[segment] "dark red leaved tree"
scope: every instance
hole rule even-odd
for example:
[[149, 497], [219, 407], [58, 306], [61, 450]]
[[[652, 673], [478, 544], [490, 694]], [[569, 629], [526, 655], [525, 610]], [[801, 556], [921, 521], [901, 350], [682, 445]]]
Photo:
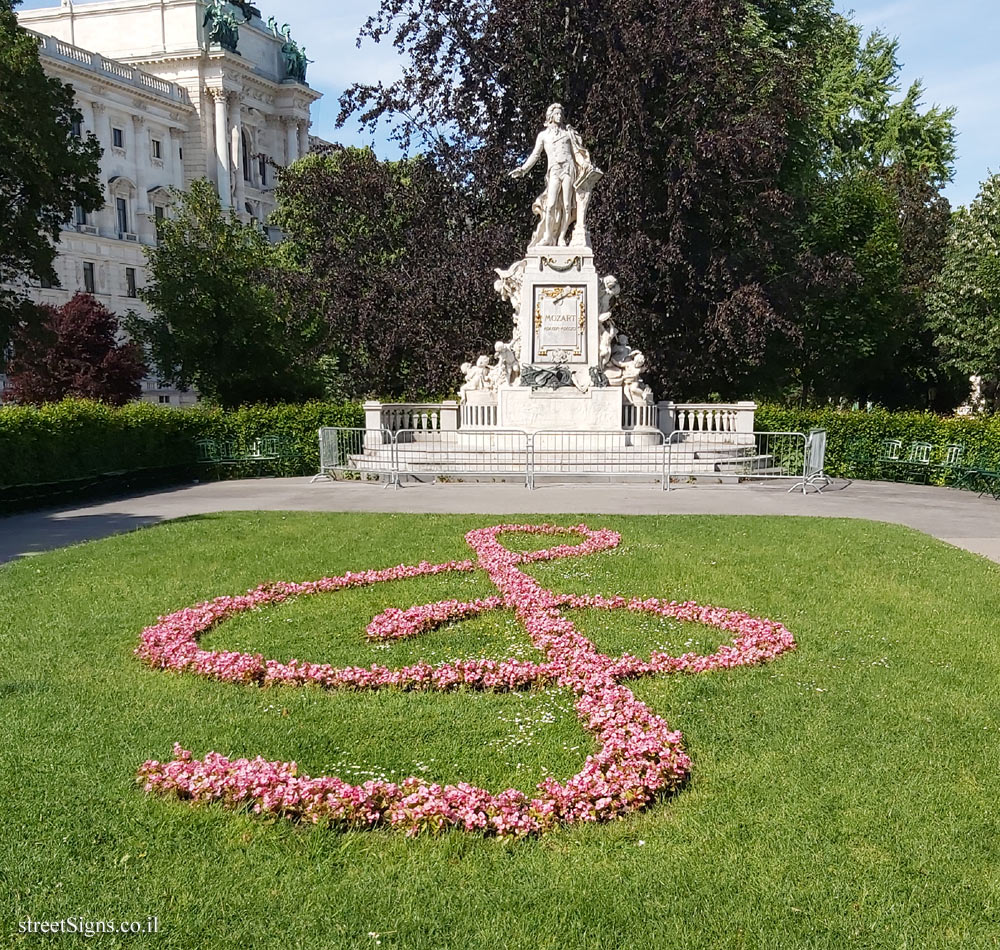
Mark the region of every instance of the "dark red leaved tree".
[[7, 368], [11, 396], [15, 402], [35, 404], [59, 400], [67, 396], [83, 397], [121, 405], [137, 397], [141, 393], [140, 381], [147, 371], [139, 347], [131, 342], [117, 342], [118, 317], [90, 295], [79, 293], [61, 307], [39, 306], [37, 319], [24, 322], [15, 330], [12, 340], [13, 354]]

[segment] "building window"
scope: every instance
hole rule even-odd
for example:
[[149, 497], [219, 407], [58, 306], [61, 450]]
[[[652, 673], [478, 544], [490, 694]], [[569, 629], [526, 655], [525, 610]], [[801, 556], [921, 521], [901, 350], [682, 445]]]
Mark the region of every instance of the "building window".
[[83, 269], [84, 289], [86, 293], [95, 294], [95, 270], [94, 263], [90, 262], [83, 262]]
[[170, 404], [172, 398], [168, 395], [159, 395], [158, 400], [160, 404]]
[[125, 271], [127, 288], [127, 296], [131, 298], [137, 298], [136, 277], [136, 271], [134, 267], [126, 267]]
[[128, 204], [127, 199], [120, 197], [115, 198], [118, 229], [119, 233], [122, 234], [129, 232], [128, 221]]
[[154, 205], [154, 219], [157, 223], [163, 221], [165, 217], [165, 208], [160, 205]]
[[48, 278], [44, 276], [40, 278], [40, 287], [43, 289], [52, 289], [53, 285], [52, 281]]
[[79, 119], [73, 119], [71, 123], [71, 134], [77, 138], [82, 138], [82, 121]]
[[265, 185], [267, 180], [267, 160], [265, 155], [262, 153], [258, 155], [258, 169], [260, 185]]
[[243, 130], [241, 134], [242, 148], [242, 155], [243, 177], [247, 182], [251, 181], [251, 176], [250, 159], [251, 155], [249, 135]]
[[112, 127], [112, 146], [118, 148], [124, 148], [124, 129]]
[[162, 159], [162, 148], [161, 141], [157, 139], [151, 139], [152, 153], [152, 158], [158, 160]]
[[80, 206], [76, 204], [74, 215], [76, 225], [88, 225], [88, 213]]

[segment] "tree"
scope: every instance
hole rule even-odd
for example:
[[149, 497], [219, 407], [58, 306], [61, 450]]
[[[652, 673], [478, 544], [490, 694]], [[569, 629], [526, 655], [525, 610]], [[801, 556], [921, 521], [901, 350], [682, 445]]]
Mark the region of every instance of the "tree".
[[351, 396], [439, 397], [454, 390], [460, 362], [492, 348], [495, 339], [510, 337], [509, 308], [492, 294], [494, 234], [477, 228], [467, 197], [453, 187], [428, 159], [380, 162], [370, 150], [335, 147], [326, 154], [310, 154], [283, 172], [277, 191], [278, 207], [272, 219], [288, 239], [280, 246], [286, 292], [323, 315], [330, 332], [328, 347], [337, 364], [339, 388]]
[[[422, 150], [467, 198], [481, 235], [494, 234], [494, 261], [508, 264], [523, 245], [531, 224], [525, 210], [534, 191], [510, 183], [505, 174], [527, 154], [549, 101], [560, 101], [607, 173], [595, 194], [590, 216], [599, 266], [622, 279], [622, 324], [651, 356], [660, 394], [693, 397], [800, 385], [783, 371], [788, 364], [805, 369], [814, 355], [823, 358], [829, 337], [806, 338], [816, 325], [831, 327], [838, 308], [874, 305], [870, 322], [861, 313], [839, 323], [840, 334], [853, 327], [861, 334], [842, 343], [896, 380], [900, 371], [883, 360], [901, 340], [900, 325], [921, 332], [922, 323], [902, 314], [915, 300], [900, 283], [910, 271], [898, 217], [917, 211], [915, 180], [896, 193], [900, 168], [936, 190], [949, 177], [954, 154], [953, 110], [921, 108], [919, 83], [899, 100], [897, 42], [876, 33], [862, 44], [860, 29], [835, 12], [830, 0], [697, 0], [653, 5], [637, 0], [547, 0], [527, 5], [511, 0], [385, 0], [361, 31], [361, 39], [392, 42], [406, 61], [401, 79], [387, 85], [355, 85], [341, 97], [341, 123], [353, 115], [371, 128], [388, 118], [402, 148]], [[858, 388], [849, 360], [821, 388], [837, 394]], [[925, 195], [926, 219], [915, 228], [930, 236], [939, 227], [939, 207]], [[508, 240], [509, 222], [521, 222], [517, 240]], [[863, 385], [874, 391], [881, 383], [870, 372]], [[897, 310], [889, 310], [879, 292], [887, 291]]]
[[[799, 128], [806, 117], [805, 76], [815, 50], [786, 43], [765, 46], [750, 28], [775, 21], [766, 3], [757, 6], [738, 0], [692, 0], [679, 4], [650, 4], [642, 0], [583, 0], [577, 3], [498, 0], [477, 3], [448, 0], [385, 0], [378, 15], [363, 27], [362, 37], [391, 40], [407, 60], [401, 79], [387, 86], [354, 86], [341, 98], [341, 122], [353, 114], [371, 126], [390, 116], [403, 147], [420, 146], [469, 200], [481, 228], [495, 233], [493, 261], [505, 265], [518, 258], [530, 232], [533, 183], [511, 184], [505, 174], [528, 154], [550, 101], [563, 102], [569, 120], [594, 147], [594, 160], [608, 173], [595, 192], [590, 218], [599, 268], [617, 274], [624, 289], [621, 314], [627, 332], [649, 352], [661, 395], [738, 391], [748, 368], [761, 360], [771, 336], [796, 336], [793, 301], [803, 272], [795, 261], [798, 212], [789, 169], [806, 161]], [[815, 5], [817, 43], [824, 4]], [[507, 240], [509, 224], [515, 224], [518, 240]], [[789, 15], [795, 4], [776, 4]]]
[[140, 396], [140, 381], [146, 372], [140, 349], [133, 343], [116, 343], [119, 328], [117, 316], [88, 294], [79, 293], [61, 307], [39, 306], [37, 318], [20, 324], [12, 334], [12, 355], [7, 370], [11, 396], [15, 402], [34, 403], [57, 401], [67, 396], [83, 397], [120, 405]]
[[101, 149], [96, 137], [77, 134], [82, 115], [75, 109], [72, 86], [45, 75], [39, 60], [38, 40], [19, 26], [13, 8], [18, 0], [0, 0], [0, 203], [0, 350], [19, 317], [22, 296], [8, 285], [22, 279], [57, 281], [53, 266], [61, 225], [70, 217], [75, 204], [89, 212], [98, 209], [103, 203], [97, 175]]
[[816, 102], [823, 175], [841, 176], [883, 168], [900, 167], [921, 171], [930, 185], [939, 187], [952, 179], [955, 150], [954, 109], [935, 106], [920, 111], [923, 89], [920, 80], [913, 82], [899, 101], [893, 98], [900, 90], [899, 41], [876, 30], [863, 41], [860, 28], [843, 17], [837, 17], [829, 43], [822, 53], [822, 77]]
[[842, 17], [836, 17], [826, 45], [819, 50], [817, 78], [805, 134], [815, 142], [815, 178], [803, 180], [807, 225], [802, 231], [803, 261], [822, 260], [818, 280], [806, 286], [798, 305], [799, 346], [775, 353], [766, 368], [779, 390], [807, 402], [846, 398], [926, 408], [951, 398], [951, 375], [943, 371], [926, 322], [926, 292], [941, 264], [950, 208], [940, 189], [951, 176], [955, 153], [952, 109], [920, 109], [921, 85], [915, 82], [900, 101], [893, 99], [899, 91], [898, 42], [876, 32], [863, 42], [859, 28]]
[[133, 315], [126, 321], [129, 334], [142, 344], [162, 378], [180, 386], [195, 388], [205, 397], [228, 407], [250, 402], [295, 399], [320, 393], [314, 360], [321, 354], [325, 333], [321, 320], [299, 300], [281, 290], [275, 274], [281, 266], [275, 251], [258, 224], [243, 224], [233, 211], [225, 215], [212, 185], [205, 180], [193, 182], [188, 193], [175, 192], [174, 214], [158, 223], [158, 244], [146, 250], [148, 284], [139, 294], [153, 313], [148, 320]]
[[953, 216], [943, 267], [930, 296], [930, 323], [949, 364], [962, 373], [981, 377], [984, 396], [992, 410], [1000, 409], [1000, 175], [994, 173], [983, 182], [978, 195], [968, 207], [960, 207]]

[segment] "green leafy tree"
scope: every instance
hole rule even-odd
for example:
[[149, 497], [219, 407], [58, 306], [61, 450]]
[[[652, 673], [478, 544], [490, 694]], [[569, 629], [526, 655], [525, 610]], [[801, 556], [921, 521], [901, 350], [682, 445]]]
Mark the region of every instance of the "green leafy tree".
[[284, 290], [276, 275], [281, 271], [281, 260], [258, 225], [242, 223], [234, 212], [224, 213], [213, 186], [207, 180], [195, 181], [187, 193], [176, 192], [172, 216], [158, 222], [158, 245], [146, 250], [148, 283], [139, 295], [153, 313], [148, 320], [132, 314], [126, 324], [131, 335], [142, 344], [161, 377], [180, 386], [195, 388], [205, 397], [226, 406], [259, 401], [296, 400], [321, 393], [315, 361], [322, 351], [323, 326], [313, 312]]
[[815, 269], [817, 280], [805, 284], [798, 305], [799, 346], [776, 346], [758, 385], [763, 392], [778, 383], [778, 390], [807, 403], [835, 399], [873, 400], [892, 406], [934, 407], [951, 400], [953, 378], [943, 367], [926, 322], [926, 292], [942, 261], [950, 207], [939, 191], [951, 176], [955, 153], [952, 109], [920, 108], [921, 86], [915, 82], [900, 100], [898, 42], [876, 32], [863, 41], [860, 29], [844, 17], [836, 16], [815, 61], [809, 118], [803, 132], [814, 143], [813, 176], [802, 179], [806, 226], [801, 230], [802, 263]]
[[1000, 175], [994, 173], [983, 182], [978, 195], [968, 207], [960, 207], [954, 214], [943, 267], [930, 296], [930, 322], [937, 335], [937, 341], [950, 365], [962, 373], [981, 377], [984, 396], [992, 409], [1000, 410]]
[[816, 100], [822, 174], [839, 176], [895, 166], [921, 170], [930, 184], [940, 186], [951, 180], [956, 152], [953, 121], [956, 109], [933, 106], [922, 109], [923, 87], [919, 79], [911, 84], [901, 98], [896, 98], [900, 90], [899, 41], [876, 30], [863, 40], [860, 27], [840, 15], [819, 60], [821, 77]]
[[82, 116], [74, 107], [73, 87], [45, 74], [40, 63], [37, 39], [18, 25], [14, 10], [16, 0], [0, 0], [0, 199], [0, 349], [20, 317], [23, 298], [16, 288], [17, 281], [25, 279], [57, 281], [53, 266], [60, 229], [77, 204], [88, 212], [99, 208], [103, 200], [97, 178], [101, 147], [92, 135], [82, 137], [75, 133]]

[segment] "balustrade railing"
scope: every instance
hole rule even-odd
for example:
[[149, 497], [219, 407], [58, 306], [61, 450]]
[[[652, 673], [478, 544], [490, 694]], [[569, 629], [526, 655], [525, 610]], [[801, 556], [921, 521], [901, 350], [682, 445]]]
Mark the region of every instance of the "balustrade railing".
[[700, 436], [712, 435], [721, 436], [751, 433], [754, 429], [754, 413], [757, 406], [754, 402], [747, 401], [728, 404], [714, 403], [680, 403], [664, 402], [659, 404], [660, 416], [660, 428], [667, 434], [674, 432], [696, 434]]
[[[741, 441], [754, 430], [755, 402], [723, 403], [677, 403], [663, 401], [657, 404], [640, 406], [625, 403], [622, 407], [622, 430], [657, 429], [668, 436], [675, 432], [706, 438]], [[467, 393], [463, 403], [452, 400], [435, 403], [385, 403], [370, 401], [365, 403], [367, 429], [386, 429], [391, 432], [406, 430], [429, 432], [497, 428], [500, 423], [497, 401], [493, 393], [484, 390]]]
[[633, 429], [637, 428], [658, 429], [658, 406], [651, 405], [636, 406], [630, 403], [624, 403], [622, 409], [622, 429]]
[[461, 406], [461, 428], [475, 428], [496, 427], [498, 423], [498, 408], [496, 404], [472, 404], [466, 403]]
[[184, 104], [190, 104], [190, 97], [184, 88], [176, 84], [144, 72], [136, 67], [100, 56], [53, 37], [28, 31], [36, 37], [41, 53], [48, 57], [72, 61], [86, 66], [95, 72], [114, 77], [118, 80], [132, 85], [154, 90], [159, 94]]
[[449, 400], [439, 403], [383, 403], [376, 401], [365, 402], [366, 424], [367, 429], [383, 429], [393, 433], [404, 430], [416, 432], [436, 432], [458, 429], [458, 403]]

